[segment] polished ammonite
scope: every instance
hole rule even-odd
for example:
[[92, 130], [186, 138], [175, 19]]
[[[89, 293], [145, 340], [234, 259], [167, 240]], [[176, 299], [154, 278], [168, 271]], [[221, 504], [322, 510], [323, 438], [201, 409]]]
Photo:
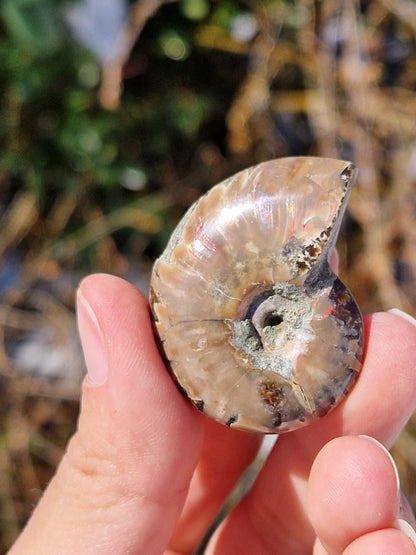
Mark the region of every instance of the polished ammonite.
[[291, 157], [266, 162], [245, 170], [215, 186], [189, 209], [175, 230], [163, 254], [155, 263], [151, 280], [150, 302], [155, 329], [164, 358], [177, 383], [193, 404], [207, 415], [231, 427], [255, 432], [278, 433], [299, 428], [328, 413], [350, 390], [361, 369], [363, 333], [360, 312], [350, 292], [329, 268], [328, 259], [337, 237], [342, 217], [356, 174], [356, 168], [349, 162], [319, 157]]

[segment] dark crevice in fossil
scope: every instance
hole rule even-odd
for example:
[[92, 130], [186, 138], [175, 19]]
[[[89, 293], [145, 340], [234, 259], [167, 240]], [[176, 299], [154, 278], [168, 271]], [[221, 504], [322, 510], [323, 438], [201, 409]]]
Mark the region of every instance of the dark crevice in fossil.
[[238, 420], [238, 415], [234, 414], [233, 414], [228, 419], [225, 424], [228, 426], [230, 426]]
[[340, 177], [345, 183], [345, 187], [347, 188], [355, 172], [356, 168], [355, 164], [350, 164], [341, 172]]
[[203, 400], [195, 400], [197, 401], [193, 401], [194, 406], [200, 411], [203, 412], [204, 410], [204, 406], [205, 404]]
[[267, 314], [264, 319], [263, 326], [263, 328], [268, 327], [276, 327], [280, 325], [283, 321], [283, 317], [279, 314], [274, 312], [273, 313]]
[[283, 419], [281, 413], [278, 411], [277, 410], [275, 414], [274, 412], [274, 417], [272, 421], [272, 425], [275, 430], [279, 428], [281, 426]]

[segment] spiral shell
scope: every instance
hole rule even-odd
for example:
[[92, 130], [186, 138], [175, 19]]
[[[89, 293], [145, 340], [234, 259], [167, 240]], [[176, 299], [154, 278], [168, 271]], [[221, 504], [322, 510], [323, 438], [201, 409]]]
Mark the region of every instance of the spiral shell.
[[209, 416], [234, 428], [265, 433], [279, 433], [303, 426], [329, 412], [350, 390], [361, 369], [363, 332], [360, 312], [351, 294], [328, 266], [328, 257], [335, 243], [344, 211], [357, 171], [351, 163], [332, 159], [308, 157], [290, 157], [266, 162], [245, 170], [215, 186], [189, 209], [175, 230], [163, 254], [155, 263], [151, 280], [151, 311], [162, 352], [170, 370], [182, 390], [197, 408]]

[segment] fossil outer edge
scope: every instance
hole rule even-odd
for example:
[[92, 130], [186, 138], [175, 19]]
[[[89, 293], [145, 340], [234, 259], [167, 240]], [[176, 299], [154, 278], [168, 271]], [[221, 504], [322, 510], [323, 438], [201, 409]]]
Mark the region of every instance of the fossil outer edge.
[[361, 314], [351, 294], [329, 267], [328, 258], [337, 237], [342, 218], [357, 171], [351, 163], [327, 158], [293, 157], [269, 161], [242, 171], [215, 186], [189, 209], [175, 230], [163, 254], [155, 263], [151, 279], [150, 296], [151, 311], [162, 354], [179, 387], [197, 408], [209, 416], [232, 427], [262, 433], [280, 433], [301, 427], [326, 414], [340, 402], [352, 387], [361, 369], [363, 334]]

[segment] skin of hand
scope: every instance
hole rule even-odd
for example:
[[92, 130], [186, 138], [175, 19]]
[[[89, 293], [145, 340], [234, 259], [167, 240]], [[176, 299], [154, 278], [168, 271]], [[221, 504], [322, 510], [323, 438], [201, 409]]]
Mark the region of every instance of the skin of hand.
[[[131, 285], [117, 277], [97, 274], [83, 280], [77, 294], [78, 323], [88, 374], [84, 381], [78, 428], [55, 475], [10, 554], [32, 554], [191, 554], [197, 547], [238, 478], [255, 457], [263, 439], [258, 435], [233, 430], [207, 419], [182, 397], [164, 366], [153, 337], [147, 300]], [[261, 554], [368, 555], [416, 553], [411, 537], [415, 523], [410, 510], [399, 490], [397, 471], [383, 445], [390, 448], [416, 407], [416, 378], [414, 364], [416, 349], [416, 326], [397, 315], [381, 312], [365, 318], [366, 341], [364, 366], [358, 381], [350, 395], [331, 414], [305, 428], [280, 436], [249, 493], [242, 499], [215, 532], [206, 549], [207, 555]]]

